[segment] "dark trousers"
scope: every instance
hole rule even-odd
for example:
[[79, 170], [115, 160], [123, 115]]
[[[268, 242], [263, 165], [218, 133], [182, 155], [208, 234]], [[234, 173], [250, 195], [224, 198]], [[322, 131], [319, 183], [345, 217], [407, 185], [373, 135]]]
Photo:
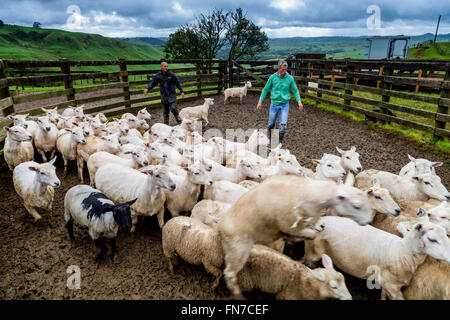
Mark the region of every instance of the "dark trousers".
[[169, 120], [169, 112], [171, 111], [172, 113], [175, 117], [177, 119], [179, 118], [176, 101], [175, 102], [169, 103], [163, 103], [163, 113], [164, 121], [168, 122]]

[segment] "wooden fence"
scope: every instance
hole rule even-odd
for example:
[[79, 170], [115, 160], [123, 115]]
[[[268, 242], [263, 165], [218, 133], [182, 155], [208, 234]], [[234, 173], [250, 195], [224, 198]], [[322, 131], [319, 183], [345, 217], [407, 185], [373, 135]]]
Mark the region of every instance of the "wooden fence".
[[[143, 96], [143, 89], [159, 69], [160, 61], [134, 61], [121, 59], [114, 61], [68, 61], [63, 59], [58, 61], [26, 61], [0, 60], [0, 116], [4, 117], [0, 122], [0, 151], [4, 144], [5, 134], [2, 128], [13, 122], [5, 117], [14, 114], [24, 114], [37, 115], [42, 114], [41, 107], [48, 108], [58, 107], [58, 110], [83, 104], [97, 104], [85, 108], [85, 114], [104, 112], [106, 116], [113, 116], [122, 114], [126, 112], [135, 112], [144, 107], [161, 107], [156, 102], [161, 100], [158, 87], [150, 90], [148, 96]], [[185, 91], [186, 96], [182, 101], [187, 101], [195, 99], [200, 96], [223, 92], [226, 67], [225, 61], [214, 60], [212, 61], [194, 60], [168, 61], [177, 75]], [[39, 93], [21, 94], [19, 90], [30, 86]], [[116, 69], [116, 71], [103, 71], [79, 70], [83, 68]]]
[[[450, 137], [450, 130], [445, 126], [450, 120], [449, 110], [450, 104], [450, 60], [361, 60], [341, 59], [337, 60], [329, 59], [298, 59], [288, 61], [290, 74], [294, 76], [300, 90], [301, 96], [323, 104], [335, 106], [345, 110], [352, 111], [383, 122], [393, 122], [412, 128], [432, 133], [434, 141]], [[230, 86], [238, 86], [249, 80], [254, 81], [253, 87], [258, 88], [262, 87], [270, 75], [276, 72], [277, 61], [241, 61], [233, 63], [229, 73], [228, 82]], [[375, 112], [372, 108], [378, 108]]]

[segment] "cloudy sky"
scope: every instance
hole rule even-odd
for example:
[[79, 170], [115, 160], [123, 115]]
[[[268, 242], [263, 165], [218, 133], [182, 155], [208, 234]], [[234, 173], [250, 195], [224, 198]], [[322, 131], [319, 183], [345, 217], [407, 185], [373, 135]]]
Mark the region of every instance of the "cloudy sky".
[[438, 16], [442, 14], [439, 33], [450, 33], [450, 6], [448, 0], [327, 0], [248, 0], [244, 1], [230, 0], [164, 0], [131, 0], [127, 1], [111, 0], [90, 1], [86, 0], [75, 1], [57, 0], [0, 0], [0, 19], [9, 24], [31, 26], [34, 21], [39, 21], [43, 28], [56, 28], [65, 30], [100, 34], [111, 37], [166, 37], [180, 25], [193, 22], [198, 14], [209, 12], [215, 8], [227, 10], [241, 7], [250, 19], [264, 30], [270, 38], [287, 37], [385, 35], [399, 34], [412, 35], [435, 32]]

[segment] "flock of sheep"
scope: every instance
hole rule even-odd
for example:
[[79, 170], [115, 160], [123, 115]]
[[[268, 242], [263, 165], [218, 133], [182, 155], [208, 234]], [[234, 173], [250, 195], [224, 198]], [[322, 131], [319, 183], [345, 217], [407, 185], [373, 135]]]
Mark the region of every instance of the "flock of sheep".
[[[267, 158], [256, 153], [271, 142], [263, 132], [255, 130], [246, 143], [234, 142], [218, 136], [206, 140], [195, 129], [196, 120], [204, 120], [208, 123], [208, 111], [214, 100], [206, 97], [204, 105], [181, 109], [182, 124], [173, 127], [161, 123], [147, 124], [152, 117], [145, 109], [108, 122], [103, 114], [85, 115], [82, 107], [68, 108], [60, 115], [56, 109], [43, 109], [44, 115], [28, 121], [24, 115], [9, 116], [15, 124], [8, 128], [3, 155], [13, 175], [14, 186], [35, 221], [42, 219], [37, 210], [46, 210], [51, 220], [54, 189], [60, 186], [54, 164], [56, 150], [63, 156], [65, 175], [68, 161], [77, 161], [79, 180], [84, 183], [83, 170], [86, 161], [91, 186], [82, 184], [73, 187], [66, 193], [64, 201], [64, 216], [69, 235], [73, 241], [73, 223], [86, 227], [100, 252], [95, 259], [103, 259], [108, 251], [103, 239], [109, 239], [114, 260], [117, 232], [134, 232], [139, 216], [156, 216], [162, 231], [162, 245], [169, 269], [173, 273], [179, 257], [191, 264], [204, 266], [215, 278], [212, 287], [216, 288], [223, 276], [229, 290], [236, 299], [242, 297], [242, 292], [256, 289], [276, 295], [276, 299], [351, 299], [343, 274], [333, 269], [333, 264], [346, 273], [361, 279], [374, 279], [382, 290], [381, 299], [450, 299], [450, 207], [447, 202], [450, 195], [434, 170], [443, 163], [410, 157], [410, 162], [397, 174], [372, 169], [363, 171], [356, 147], [345, 150], [337, 149], [339, 155], [326, 154], [314, 161], [316, 167], [314, 171], [301, 166], [294, 155], [279, 146], [270, 150]], [[305, 255], [301, 261], [296, 261], [283, 253], [285, 246], [305, 240]], [[225, 94], [225, 98], [246, 95], [247, 86]], [[34, 147], [42, 156], [44, 163], [34, 163]], [[165, 207], [170, 211], [172, 218], [164, 222]], [[203, 187], [203, 200], [198, 201]], [[49, 163], [45, 153], [51, 153]], [[315, 266], [320, 260], [322, 267]]]

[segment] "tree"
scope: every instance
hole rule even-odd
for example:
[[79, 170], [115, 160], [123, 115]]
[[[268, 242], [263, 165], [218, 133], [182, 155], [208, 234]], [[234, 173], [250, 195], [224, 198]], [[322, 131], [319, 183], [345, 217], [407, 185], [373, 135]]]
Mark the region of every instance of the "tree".
[[33, 24], [33, 28], [40, 28], [41, 27], [41, 23], [39, 22], [34, 22]]
[[223, 13], [223, 9], [215, 9], [211, 14], [207, 15], [201, 14], [196, 18], [197, 22], [195, 26], [195, 30], [200, 38], [203, 49], [203, 54], [205, 59], [214, 59], [220, 49], [225, 45], [226, 39], [223, 37], [226, 30], [227, 20], [229, 13]]
[[0, 22], [0, 27], [4, 26], [4, 23], [1, 19]]
[[169, 40], [165, 43], [164, 50], [167, 58], [176, 59], [199, 59], [202, 55], [202, 46], [201, 41], [195, 30], [188, 25], [184, 25], [179, 28], [173, 33], [169, 35]]
[[225, 37], [230, 48], [228, 52], [227, 60], [236, 60], [243, 57], [254, 57], [259, 52], [265, 51], [269, 50], [268, 38], [265, 32], [261, 31], [261, 28], [255, 25], [254, 23], [247, 19], [243, 13], [241, 8], [237, 8], [235, 12], [231, 12], [227, 24], [227, 32]]

